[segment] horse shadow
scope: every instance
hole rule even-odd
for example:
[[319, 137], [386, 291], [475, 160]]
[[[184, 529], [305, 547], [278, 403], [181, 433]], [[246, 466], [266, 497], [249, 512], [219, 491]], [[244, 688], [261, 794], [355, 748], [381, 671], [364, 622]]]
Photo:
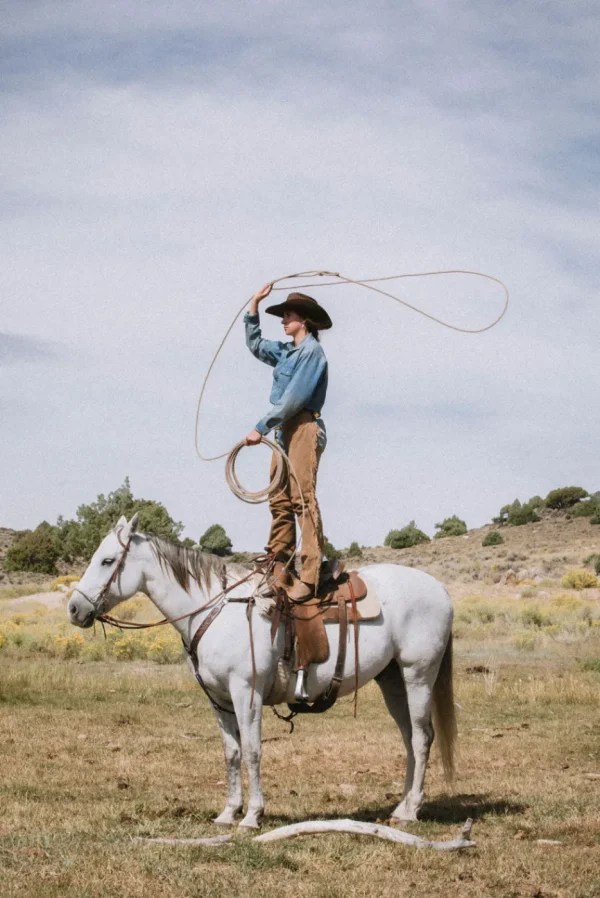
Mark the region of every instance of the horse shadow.
[[[478, 822], [489, 816], [511, 816], [523, 814], [528, 806], [523, 803], [495, 798], [488, 793], [462, 793], [424, 802], [419, 817], [419, 822], [431, 822], [447, 824], [463, 824], [468, 817]], [[349, 819], [365, 822], [386, 822], [392, 814], [396, 806], [395, 803], [382, 806], [367, 805], [346, 814], [334, 811], [317, 816], [322, 820], [338, 819], [343, 816]], [[286, 814], [266, 815], [264, 820], [273, 824], [286, 825], [300, 822], [306, 819], [305, 815]]]

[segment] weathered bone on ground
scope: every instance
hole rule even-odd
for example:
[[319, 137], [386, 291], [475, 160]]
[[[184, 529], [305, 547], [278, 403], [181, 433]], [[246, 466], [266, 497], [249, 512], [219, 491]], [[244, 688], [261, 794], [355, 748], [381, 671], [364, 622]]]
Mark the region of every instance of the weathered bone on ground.
[[[401, 830], [384, 825], [345, 819], [326, 821], [307, 821], [281, 827], [258, 836], [253, 837], [252, 841], [265, 843], [305, 835], [333, 832], [373, 836], [386, 840], [419, 848], [426, 848], [443, 851], [453, 851], [474, 847], [477, 843], [470, 840], [473, 821], [470, 817], [465, 823], [459, 836], [451, 841], [429, 841]], [[136, 837], [134, 841], [195, 846], [225, 844], [235, 839], [233, 834], [214, 837], [189, 839]]]

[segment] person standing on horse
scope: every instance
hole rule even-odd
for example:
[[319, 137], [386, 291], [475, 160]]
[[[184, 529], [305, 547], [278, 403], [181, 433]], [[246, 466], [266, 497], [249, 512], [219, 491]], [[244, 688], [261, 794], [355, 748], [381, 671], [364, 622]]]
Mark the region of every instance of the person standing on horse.
[[[257, 445], [269, 431], [275, 431], [276, 442], [288, 455], [294, 475], [287, 474], [282, 490], [272, 496], [270, 502], [272, 521], [267, 551], [275, 562], [284, 565], [292, 558], [296, 545], [296, 517], [300, 523], [302, 536], [300, 578], [287, 587], [282, 576], [282, 583], [291, 599], [302, 600], [316, 595], [324, 544], [321, 516], [316, 496], [317, 469], [327, 438], [321, 411], [325, 401], [328, 379], [328, 364], [319, 339], [319, 331], [333, 326], [329, 315], [313, 298], [297, 292], [290, 293], [284, 302], [267, 308], [266, 312], [281, 318], [285, 334], [293, 339], [288, 342], [266, 340], [262, 337], [259, 320], [258, 305], [272, 291], [269, 283], [254, 295], [244, 318], [247, 346], [255, 357], [274, 368], [273, 385], [270, 397], [272, 407], [245, 438], [246, 445]], [[274, 451], [271, 466], [271, 479], [275, 473], [276, 455]]]

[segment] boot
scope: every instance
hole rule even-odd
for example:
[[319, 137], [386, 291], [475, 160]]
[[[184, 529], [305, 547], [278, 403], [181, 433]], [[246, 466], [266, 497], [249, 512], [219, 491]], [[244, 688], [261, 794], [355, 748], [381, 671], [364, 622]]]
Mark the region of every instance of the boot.
[[297, 602], [302, 602], [314, 596], [315, 591], [314, 584], [310, 584], [306, 583], [300, 579], [294, 581], [293, 585], [286, 587], [286, 593], [291, 600]]
[[276, 589], [285, 588], [292, 585], [293, 581], [293, 577], [288, 567], [281, 561], [275, 561], [272, 571], [268, 578], [268, 583]]
[[265, 574], [265, 579], [266, 589], [261, 593], [266, 596], [275, 596], [282, 589], [286, 590], [293, 582], [293, 577], [285, 563], [281, 561], [275, 561], [271, 558], [270, 563], [261, 569], [261, 573]]

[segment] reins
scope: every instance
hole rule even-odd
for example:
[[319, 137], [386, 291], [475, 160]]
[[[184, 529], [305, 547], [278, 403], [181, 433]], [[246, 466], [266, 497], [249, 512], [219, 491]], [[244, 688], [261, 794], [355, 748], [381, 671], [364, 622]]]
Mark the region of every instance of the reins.
[[[257, 572], [253, 570], [245, 577], [228, 586], [224, 587], [219, 593], [200, 606], [177, 617], [171, 618], [166, 617], [157, 621], [144, 623], [140, 622], [120, 620], [107, 614], [101, 614], [96, 619], [101, 622], [125, 630], [141, 630], [150, 629], [169, 624], [173, 624], [194, 616], [199, 613], [208, 609], [217, 604], [221, 599], [226, 598], [227, 594], [254, 576]], [[244, 599], [228, 600], [230, 601], [251, 601], [251, 597]]]

